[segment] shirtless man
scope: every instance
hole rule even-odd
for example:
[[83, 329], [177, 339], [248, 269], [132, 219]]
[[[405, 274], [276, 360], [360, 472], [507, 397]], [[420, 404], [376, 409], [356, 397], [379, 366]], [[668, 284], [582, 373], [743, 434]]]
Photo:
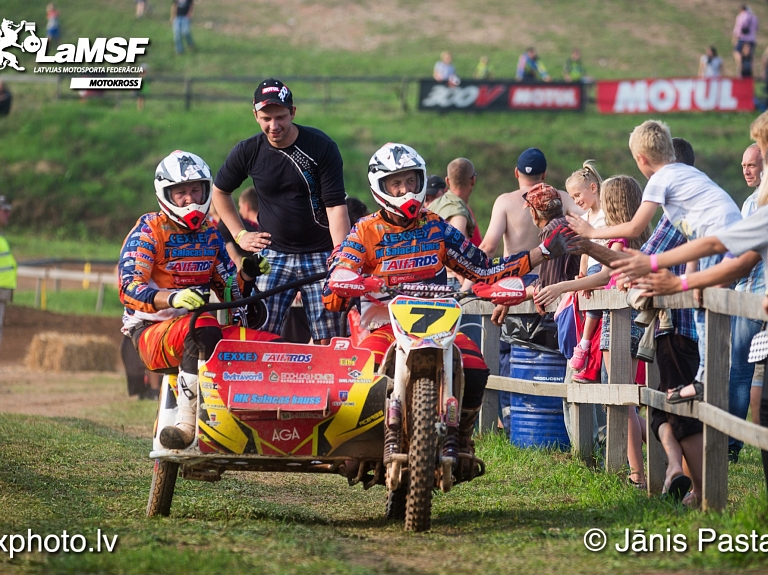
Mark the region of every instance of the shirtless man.
[[[518, 252], [534, 249], [540, 242], [539, 236], [540, 230], [533, 222], [529, 212], [525, 208], [523, 194], [530, 190], [533, 186], [546, 180], [547, 163], [543, 152], [536, 148], [529, 148], [519, 156], [514, 173], [519, 182], [520, 189], [500, 195], [494, 203], [490, 222], [484, 238], [479, 247], [491, 258], [495, 255], [500, 241], [503, 239], [503, 252], [505, 257]], [[558, 190], [562, 200], [564, 213], [585, 213], [573, 201], [567, 193]], [[506, 313], [502, 305], [494, 311], [492, 318], [496, 323], [501, 324]], [[538, 273], [537, 267], [532, 273]]]

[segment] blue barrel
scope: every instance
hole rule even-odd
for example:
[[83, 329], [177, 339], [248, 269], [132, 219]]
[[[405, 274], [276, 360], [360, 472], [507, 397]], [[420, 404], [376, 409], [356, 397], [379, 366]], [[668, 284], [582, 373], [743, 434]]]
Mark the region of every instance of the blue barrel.
[[[508, 400], [509, 428], [510, 442], [519, 447], [553, 447], [566, 451], [570, 449], [570, 443], [563, 417], [562, 397], [543, 397], [525, 394], [511, 393], [501, 401]], [[564, 383], [567, 359], [559, 353], [539, 351], [512, 344], [510, 355], [510, 377], [543, 382]], [[502, 411], [507, 412], [506, 406], [502, 405]]]

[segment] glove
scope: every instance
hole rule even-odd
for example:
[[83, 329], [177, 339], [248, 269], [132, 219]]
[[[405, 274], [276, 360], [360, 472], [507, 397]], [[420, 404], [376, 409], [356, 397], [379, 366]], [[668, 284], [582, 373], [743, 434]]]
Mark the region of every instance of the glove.
[[577, 239], [577, 234], [565, 224], [561, 224], [555, 228], [543, 242], [538, 246], [540, 249], [544, 258], [548, 260], [557, 258], [571, 251], [571, 241]]
[[271, 270], [271, 266], [268, 260], [260, 254], [255, 253], [242, 259], [242, 270], [245, 275], [254, 278], [259, 276], [268, 274]]
[[192, 288], [188, 288], [183, 290], [172, 293], [168, 298], [168, 302], [171, 307], [179, 309], [186, 309], [192, 311], [206, 304], [202, 290]]

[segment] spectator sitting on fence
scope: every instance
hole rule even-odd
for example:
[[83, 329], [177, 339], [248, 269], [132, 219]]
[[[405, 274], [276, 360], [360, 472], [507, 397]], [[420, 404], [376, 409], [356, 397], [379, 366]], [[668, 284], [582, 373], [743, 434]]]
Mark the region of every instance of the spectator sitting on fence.
[[722, 73], [722, 59], [718, 56], [716, 46], [709, 46], [706, 50], [705, 54], [701, 56], [699, 64], [698, 76], [707, 78], [720, 77]]
[[488, 56], [484, 55], [480, 57], [473, 73], [473, 78], [480, 80], [487, 80], [493, 78], [493, 71], [491, 65], [490, 65]]
[[447, 186], [444, 179], [437, 175], [430, 175], [427, 180], [425, 198], [423, 206], [427, 208], [436, 200], [446, 193]]
[[571, 54], [564, 64], [563, 72], [564, 80], [567, 82], [578, 82], [587, 83], [593, 80], [587, 75], [586, 70], [581, 59], [580, 49], [574, 48]]
[[446, 51], [441, 53], [440, 59], [435, 64], [433, 68], [433, 77], [436, 82], [446, 82], [450, 87], [458, 86], [461, 82], [452, 63], [452, 56], [450, 52]]
[[539, 81], [550, 82], [551, 78], [544, 65], [539, 59], [537, 52], [534, 47], [530, 47], [519, 57], [516, 72], [516, 81], [530, 82]]
[[[567, 220], [573, 230], [588, 239], [635, 238], [646, 229], [660, 204], [673, 225], [691, 239], [708, 235], [724, 230], [741, 219], [741, 214], [731, 196], [695, 167], [675, 162], [675, 152], [671, 134], [667, 125], [656, 120], [648, 120], [633, 130], [629, 140], [630, 150], [640, 171], [649, 179], [643, 194], [643, 201], [631, 221], [597, 230], [577, 216], [568, 215]], [[705, 313], [698, 309], [695, 313], [697, 332], [699, 339], [699, 368], [695, 381], [682, 392], [672, 391], [667, 400], [676, 403], [701, 398], [703, 393], [704, 363]], [[700, 270], [710, 267], [721, 261], [722, 255], [702, 259], [699, 263]]]
[[[642, 197], [642, 190], [638, 182], [629, 176], [619, 175], [605, 180], [600, 188], [606, 226], [614, 226], [631, 220], [641, 203]], [[612, 270], [606, 266], [597, 273], [584, 278], [573, 280], [575, 274], [543, 288], [533, 297], [535, 302], [541, 309], [554, 302], [564, 292], [583, 290], [591, 290], [599, 287], [616, 288], [615, 282], [611, 280]], [[630, 473], [627, 479], [629, 484], [642, 489], [646, 488], [642, 449], [642, 430], [645, 422], [638, 415], [636, 409], [630, 409], [628, 415], [628, 453]], [[638, 371], [638, 350], [643, 331], [634, 321], [639, 313], [632, 309], [631, 320], [631, 335], [630, 352], [633, 359], [629, 373], [635, 376]], [[610, 371], [610, 311], [603, 311], [600, 345], [606, 370]], [[650, 229], [646, 228], [637, 238], [630, 239], [618, 238], [608, 241], [608, 248], [620, 251], [627, 247], [639, 248], [650, 236]]]

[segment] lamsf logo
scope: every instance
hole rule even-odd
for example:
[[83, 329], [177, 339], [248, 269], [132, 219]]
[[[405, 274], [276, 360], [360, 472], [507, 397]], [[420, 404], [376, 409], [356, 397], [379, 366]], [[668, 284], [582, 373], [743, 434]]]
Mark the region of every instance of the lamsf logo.
[[[36, 23], [22, 20], [18, 25], [7, 19], [3, 19], [0, 28], [0, 70], [9, 65], [21, 73], [26, 69], [19, 65], [18, 58], [6, 49], [17, 48], [26, 53], [36, 53], [35, 63], [77, 64], [94, 63], [102, 64], [135, 63], [136, 57], [145, 53], [145, 46], [149, 44], [149, 38], [140, 38], [104, 37], [91, 40], [87, 38], [79, 38], [77, 44], [61, 44], [54, 55], [48, 55], [48, 38], [37, 38], [35, 33]], [[19, 37], [23, 28], [28, 35], [20, 44]], [[50, 70], [46, 68], [40, 71], [62, 72], [67, 70]]]

